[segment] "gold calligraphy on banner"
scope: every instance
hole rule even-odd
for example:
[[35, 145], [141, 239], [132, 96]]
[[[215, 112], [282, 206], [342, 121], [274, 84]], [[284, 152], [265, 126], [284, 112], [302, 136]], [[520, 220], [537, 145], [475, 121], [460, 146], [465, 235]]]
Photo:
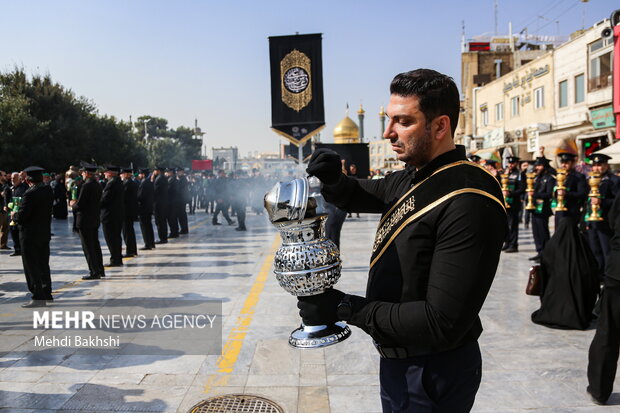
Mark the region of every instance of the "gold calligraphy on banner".
[[311, 62], [310, 58], [298, 50], [294, 49], [283, 58], [280, 63], [281, 86], [282, 100], [288, 107], [298, 112], [308, 105], [312, 99], [312, 95]]

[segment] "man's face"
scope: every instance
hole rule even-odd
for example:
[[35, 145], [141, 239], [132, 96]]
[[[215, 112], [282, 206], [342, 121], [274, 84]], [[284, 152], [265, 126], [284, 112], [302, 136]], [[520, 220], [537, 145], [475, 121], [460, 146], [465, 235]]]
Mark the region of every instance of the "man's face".
[[518, 166], [518, 162], [510, 162], [508, 165], [509, 169], [512, 170], [516, 169]]
[[22, 179], [20, 173], [13, 173], [11, 176], [11, 181], [14, 186], [15, 186], [19, 185], [22, 181]]
[[104, 174], [105, 178], [109, 180], [113, 178], [117, 175], [115, 172], [109, 171], [105, 171]]
[[523, 162], [521, 165], [521, 170], [523, 171], [527, 171], [528, 167], [529, 167], [529, 163], [527, 162]]
[[138, 179], [143, 180], [145, 178], [145, 174], [143, 173], [139, 173], [138, 175]]
[[51, 176], [49, 175], [43, 175], [43, 181], [46, 185], [47, 184], [51, 181]]
[[609, 164], [605, 162], [606, 163], [596, 163], [592, 165], [592, 171], [596, 173], [601, 175], [606, 174], [609, 169]]
[[561, 168], [566, 170], [568, 171], [572, 170], [575, 164], [575, 162], [571, 160], [566, 160], [568, 161], [561, 161], [560, 164]]
[[392, 150], [396, 153], [399, 160], [417, 168], [422, 167], [431, 161], [432, 151], [432, 139], [430, 127], [424, 115], [419, 108], [419, 99], [414, 96], [403, 97], [398, 95], [391, 95], [387, 110], [389, 121], [383, 136], [385, 139], [389, 139], [392, 145]]
[[5, 183], [7, 178], [6, 179], [6, 175], [5, 171], [0, 171], [0, 183]]
[[535, 165], [534, 168], [537, 174], [541, 174], [544, 170], [545, 169], [543, 165]]

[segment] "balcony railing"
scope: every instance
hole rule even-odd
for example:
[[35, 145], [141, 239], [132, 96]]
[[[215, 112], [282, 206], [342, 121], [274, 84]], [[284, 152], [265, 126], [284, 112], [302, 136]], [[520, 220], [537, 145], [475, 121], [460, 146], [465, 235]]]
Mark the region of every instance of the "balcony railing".
[[607, 73], [600, 76], [588, 79], [588, 91], [591, 92], [600, 89], [608, 87], [612, 84], [612, 73]]

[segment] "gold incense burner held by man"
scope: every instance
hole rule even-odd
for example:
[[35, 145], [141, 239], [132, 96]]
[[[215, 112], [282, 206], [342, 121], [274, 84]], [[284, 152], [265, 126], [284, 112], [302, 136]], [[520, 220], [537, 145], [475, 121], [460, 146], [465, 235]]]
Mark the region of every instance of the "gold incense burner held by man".
[[[590, 200], [595, 199], [600, 199], [601, 195], [599, 189], [601, 181], [601, 176], [597, 173], [591, 172], [589, 173], [590, 179], [587, 181], [590, 187], [590, 191], [588, 195]], [[604, 219], [601, 215], [600, 204], [595, 204], [591, 202], [591, 212], [586, 221], [592, 222], [603, 221]]]
[[507, 200], [507, 197], [506, 192], [509, 192], [510, 190], [508, 186], [508, 174], [504, 173], [505, 174], [501, 174], [501, 179], [502, 191], [504, 195], [505, 202], [505, 206], [507, 209], [511, 207]]
[[536, 176], [535, 172], [531, 172], [526, 174], [526, 187], [527, 199], [527, 203], [525, 207], [525, 210], [535, 210], [537, 206], [533, 203], [534, 185], [534, 180]]
[[[567, 171], [564, 169], [558, 169], [556, 177], [557, 182], [556, 191], [561, 190], [565, 192], [566, 188], [564, 184], [567, 177]], [[560, 194], [556, 192], [556, 198], [557, 202], [556, 206], [555, 211], [566, 211], [568, 210], [565, 205], [565, 201], [564, 194]]]

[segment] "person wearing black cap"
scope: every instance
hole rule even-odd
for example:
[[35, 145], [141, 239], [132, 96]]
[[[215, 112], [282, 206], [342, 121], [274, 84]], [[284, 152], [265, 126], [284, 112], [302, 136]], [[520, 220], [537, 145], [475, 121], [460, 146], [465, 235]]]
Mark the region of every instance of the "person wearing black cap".
[[149, 178], [149, 169], [141, 169], [138, 178], [140, 181], [137, 194], [138, 208], [138, 212], [143, 240], [144, 240], [144, 247], [140, 248], [142, 250], [150, 250], [155, 248], [154, 231], [153, 232], [152, 220], [154, 197], [154, 188], [153, 184]]
[[567, 173], [564, 183], [565, 189], [556, 189], [555, 194], [556, 201], [559, 194], [564, 196], [564, 205], [568, 211], [555, 211], [555, 229], [559, 228], [560, 221], [567, 218], [572, 220], [574, 225], [578, 224], [582, 209], [588, 196], [588, 188], [587, 181], [584, 175], [575, 170], [576, 159], [576, 155], [571, 153], [564, 152], [559, 154], [560, 165]]
[[22, 260], [28, 288], [31, 293], [32, 301], [21, 306], [27, 308], [45, 306], [47, 300], [53, 300], [50, 269], [49, 265], [51, 229], [51, 218], [53, 206], [53, 192], [50, 186], [43, 183], [42, 173], [45, 169], [35, 166], [24, 169], [29, 189], [24, 192], [19, 211], [12, 213], [13, 220], [20, 226], [20, 240], [22, 251]]
[[104, 174], [107, 180], [106, 185], [102, 193], [101, 202], [101, 219], [104, 237], [110, 253], [110, 260], [107, 266], [114, 267], [123, 265], [122, 258], [122, 241], [121, 234], [125, 217], [124, 206], [124, 190], [123, 185], [119, 177], [120, 168], [115, 166], [108, 165]]
[[168, 184], [168, 193], [167, 220], [169, 228], [168, 238], [178, 238], [179, 234], [179, 228], [177, 215], [178, 215], [179, 190], [179, 186], [176, 177], [176, 168], [167, 168], [166, 173]]
[[469, 157], [469, 160], [472, 162], [477, 163], [479, 164], [481, 160], [481, 157], [477, 155], [473, 154], [472, 153]]
[[589, 244], [597, 260], [599, 272], [599, 278], [602, 280], [605, 273], [605, 268], [610, 249], [610, 239], [614, 235], [609, 223], [608, 215], [612, 205], [620, 190], [620, 178], [611, 173], [608, 162], [611, 158], [604, 154], [593, 154], [590, 158], [592, 162], [592, 172], [598, 173], [601, 179], [599, 187], [600, 198], [590, 198], [590, 202], [586, 204], [587, 210], [586, 217], [590, 217], [592, 205], [598, 205], [601, 213], [602, 221], [586, 221], [587, 235]]
[[82, 178], [79, 192], [76, 199], [70, 200], [70, 205], [74, 213], [76, 223], [75, 225], [80, 238], [83, 250], [89, 269], [89, 274], [81, 278], [86, 280], [99, 279], [105, 276], [101, 246], [99, 240], [99, 227], [101, 222], [100, 213], [100, 205], [102, 190], [96, 176], [97, 166], [84, 163], [82, 165]]
[[154, 201], [153, 205], [156, 225], [159, 239], [155, 244], [163, 244], [168, 242], [167, 214], [168, 206], [168, 181], [164, 174], [165, 167], [157, 166], [153, 172], [152, 179], [154, 183]]
[[497, 180], [497, 181], [501, 183], [501, 180], [500, 173], [497, 168], [497, 161], [491, 159], [487, 159], [484, 163], [484, 168], [488, 170]]
[[542, 157], [537, 157], [534, 163], [534, 167], [536, 174], [534, 181], [534, 192], [532, 198], [536, 209], [532, 210], [532, 231], [537, 255], [530, 258], [530, 260], [539, 261], [543, 250], [547, 242], [550, 238], [549, 225], [549, 218], [552, 214], [551, 205], [551, 201], [555, 184], [555, 180], [548, 171], [549, 163], [549, 159]]
[[228, 210], [230, 206], [230, 179], [226, 177], [226, 174], [224, 170], [219, 170], [217, 178], [211, 181], [208, 185], [212, 185], [212, 189], [216, 203], [215, 209], [213, 213], [212, 222], [213, 225], [221, 225], [218, 221], [218, 216], [221, 210], [223, 216], [228, 223], [228, 225], [233, 225], [235, 222], [229, 217]]
[[189, 183], [185, 174], [185, 170], [180, 167], [176, 169], [177, 175], [177, 190], [178, 194], [176, 202], [176, 214], [178, 221], [179, 229], [179, 234], [188, 234], [188, 226], [187, 209], [186, 205], [191, 202], [189, 187]]
[[132, 257], [137, 255], [137, 248], [136, 237], [134, 227], [134, 223], [138, 218], [138, 183], [133, 180], [133, 167], [127, 167], [122, 169], [122, 178], [124, 197], [124, 209], [125, 215], [122, 230], [122, 236], [126, 246], [125, 257]]
[[[13, 172], [11, 175], [11, 181], [12, 185], [5, 192], [5, 201], [7, 205], [13, 202], [15, 198], [22, 200], [21, 199], [28, 188], [27, 183], [23, 181], [22, 175], [18, 172]], [[9, 228], [13, 242], [14, 252], [9, 256], [21, 256], [21, 246], [19, 232], [19, 225], [10, 225]]]
[[503, 250], [507, 253], [511, 253], [518, 252], [518, 239], [519, 221], [522, 209], [522, 196], [525, 192], [526, 188], [526, 177], [519, 167], [519, 162], [520, 158], [516, 156], [511, 156], [507, 158], [508, 162], [508, 167], [506, 173], [508, 176], [508, 190], [503, 192], [506, 202], [511, 207], [507, 208], [508, 218], [508, 231]]

